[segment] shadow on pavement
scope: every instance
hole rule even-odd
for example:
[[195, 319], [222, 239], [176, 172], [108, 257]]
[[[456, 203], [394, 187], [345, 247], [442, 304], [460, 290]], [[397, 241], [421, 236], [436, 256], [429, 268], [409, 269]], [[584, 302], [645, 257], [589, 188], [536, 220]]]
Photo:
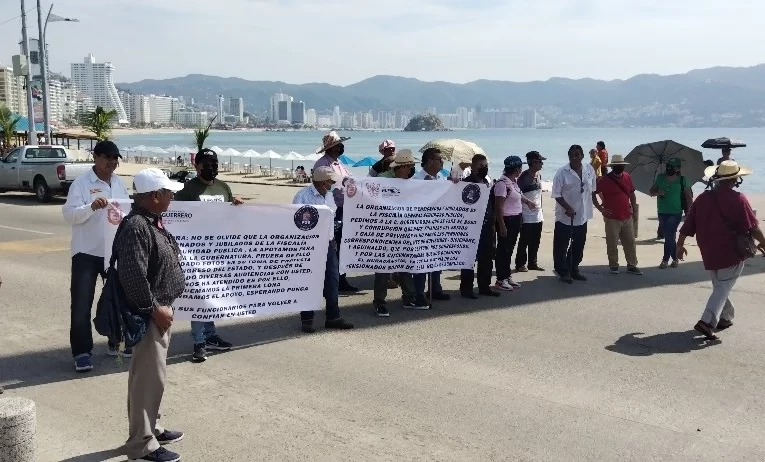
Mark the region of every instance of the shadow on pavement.
[[638, 337], [645, 334], [641, 332], [627, 334], [621, 337], [612, 345], [604, 347], [609, 351], [630, 356], [650, 356], [654, 354], [665, 354], [669, 353], [673, 354], [688, 353], [715, 345], [719, 345], [722, 341], [707, 341], [694, 329], [682, 332], [671, 332], [644, 337]]
[[100, 451], [88, 454], [76, 456], [70, 458], [64, 459], [59, 462], [100, 462], [125, 455], [124, 446], [109, 450]]
[[10, 192], [12, 193], [0, 193], [0, 204], [24, 206], [54, 206], [61, 207], [66, 201], [66, 197], [58, 196], [53, 196], [49, 203], [42, 203], [37, 200], [36, 196], [32, 193]]

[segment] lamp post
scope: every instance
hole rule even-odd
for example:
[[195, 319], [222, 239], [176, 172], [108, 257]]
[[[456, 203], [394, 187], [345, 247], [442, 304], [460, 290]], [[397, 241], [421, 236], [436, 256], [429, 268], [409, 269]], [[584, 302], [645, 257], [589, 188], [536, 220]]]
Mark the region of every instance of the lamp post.
[[41, 0], [37, 0], [38, 25], [39, 35], [39, 60], [41, 68], [41, 80], [43, 96], [43, 103], [44, 125], [46, 142], [50, 143], [51, 136], [50, 115], [50, 105], [47, 69], [47, 49], [46, 38], [47, 26], [49, 22], [57, 22], [61, 21], [70, 22], [79, 22], [79, 19], [67, 18], [52, 14], [53, 4], [50, 7], [43, 26], [42, 17]]
[[[34, 116], [34, 109], [32, 96], [31, 77], [29, 71], [25, 77], [26, 89], [26, 96], [28, 108], [28, 126], [27, 145], [33, 144], [37, 144], [37, 134], [35, 129]], [[22, 38], [22, 46], [24, 54], [29, 67], [30, 57], [29, 42], [27, 33], [26, 22], [26, 12], [24, 0], [21, 0]]]

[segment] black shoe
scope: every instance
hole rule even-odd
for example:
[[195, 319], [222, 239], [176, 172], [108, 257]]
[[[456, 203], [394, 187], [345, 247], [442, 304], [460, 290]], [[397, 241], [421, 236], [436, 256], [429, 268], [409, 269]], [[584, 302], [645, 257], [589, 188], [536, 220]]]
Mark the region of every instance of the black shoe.
[[358, 288], [349, 284], [345, 276], [341, 276], [340, 278], [339, 285], [339, 292], [358, 292], [359, 290]]
[[496, 297], [500, 297], [501, 295], [499, 292], [495, 291], [490, 288], [486, 287], [488, 288], [479, 288], [478, 294], [480, 295], [487, 296]]
[[[432, 295], [432, 300], [442, 301], [446, 301], [451, 300], [451, 299], [450, 295], [443, 292], [434, 292]], [[427, 291], [425, 295], [426, 299], [430, 299], [429, 295], [431, 294]]]
[[389, 317], [390, 315], [389, 311], [386, 306], [386, 305], [382, 304], [375, 307], [376, 311], [376, 315], [379, 317]]
[[545, 269], [541, 267], [536, 264], [530, 264], [528, 267], [529, 270], [536, 271], [545, 271]]
[[354, 325], [340, 318], [330, 321], [329, 320], [325, 321], [325, 328], [330, 329], [338, 329], [342, 330], [353, 329]]
[[470, 291], [460, 291], [461, 297], [474, 300], [479, 298], [478, 297], [472, 290]]
[[165, 445], [174, 443], [179, 441], [183, 439], [184, 435], [182, 432], [166, 430], [161, 434], [155, 437], [160, 445]]
[[578, 272], [574, 273], [573, 273], [571, 277], [573, 280], [580, 281], [587, 281], [587, 279], [585, 276]]
[[516, 273], [523, 272], [528, 272], [529, 270], [525, 265], [524, 266], [516, 267], [515, 271]]
[[214, 335], [206, 340], [206, 347], [208, 350], [221, 351], [227, 351], [231, 349], [233, 345], [231, 343], [224, 341], [219, 335]]
[[127, 459], [131, 462], [176, 462], [181, 460], [180, 455], [168, 450], [163, 447], [161, 447], [153, 452], [140, 458], [134, 459]]
[[429, 310], [431, 307], [428, 301], [422, 296], [418, 296], [413, 303], [406, 303], [402, 306], [405, 308], [417, 310]]
[[317, 331], [316, 330], [313, 325], [313, 321], [311, 320], [305, 320], [301, 322], [301, 328], [304, 333], [314, 333]]
[[205, 343], [194, 344], [194, 351], [192, 357], [192, 362], [202, 362], [206, 361], [207, 357], [207, 352]]

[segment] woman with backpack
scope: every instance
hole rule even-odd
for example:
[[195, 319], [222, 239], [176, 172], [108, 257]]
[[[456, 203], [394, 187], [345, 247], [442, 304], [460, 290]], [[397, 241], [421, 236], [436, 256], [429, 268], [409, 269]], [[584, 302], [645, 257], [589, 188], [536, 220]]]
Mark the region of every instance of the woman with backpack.
[[[654, 183], [649, 192], [651, 196], [657, 197], [657, 208], [660, 227], [663, 233], [664, 241], [664, 253], [659, 268], [664, 270], [668, 265], [675, 269], [678, 265], [676, 253], [676, 243], [677, 233], [684, 211], [687, 211], [692, 201], [691, 189], [684, 176], [680, 175], [681, 160], [674, 158], [666, 162], [665, 173], [657, 176]], [[669, 258], [673, 259], [670, 266]]]

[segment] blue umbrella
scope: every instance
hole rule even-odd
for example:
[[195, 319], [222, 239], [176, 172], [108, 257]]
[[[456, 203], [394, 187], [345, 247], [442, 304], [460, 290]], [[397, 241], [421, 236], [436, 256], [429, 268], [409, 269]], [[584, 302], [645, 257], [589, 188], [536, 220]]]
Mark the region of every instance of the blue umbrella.
[[344, 165], [347, 165], [351, 166], [356, 163], [353, 159], [345, 155], [341, 155], [338, 159], [339, 162]]
[[352, 165], [352, 167], [370, 167], [374, 165], [377, 161], [378, 160], [372, 157], [366, 157]]

